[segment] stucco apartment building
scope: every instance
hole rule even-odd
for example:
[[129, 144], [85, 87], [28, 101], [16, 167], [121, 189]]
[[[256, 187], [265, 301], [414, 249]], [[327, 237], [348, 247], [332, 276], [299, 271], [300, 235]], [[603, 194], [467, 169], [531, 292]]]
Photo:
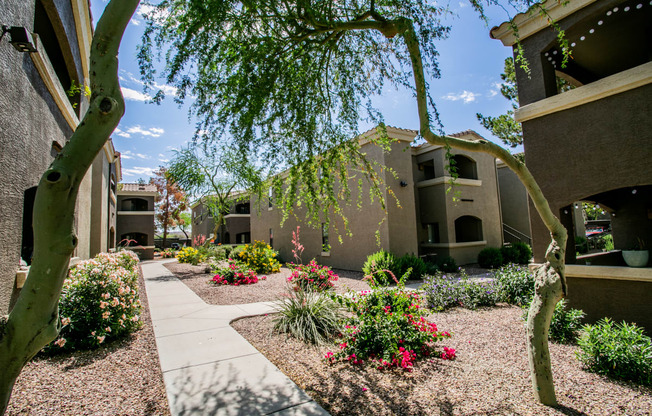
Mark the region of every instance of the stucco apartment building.
[[215, 220], [201, 199], [197, 201], [191, 206], [192, 228], [191, 238], [193, 242], [197, 237], [202, 236], [213, 240], [214, 244], [246, 244], [251, 242], [251, 229], [250, 222], [251, 212], [249, 200], [242, 200], [238, 199], [238, 195], [234, 195], [234, 198], [227, 213], [225, 213], [224, 219], [225, 223], [219, 227], [217, 235], [214, 236]]
[[[641, 241], [648, 249], [652, 243], [652, 43], [652, 3], [638, 0], [570, 0], [566, 6], [553, 0], [546, 3], [550, 14], [564, 31], [572, 51], [572, 57], [564, 68], [561, 64], [562, 48], [556, 34], [536, 12], [516, 15], [515, 20], [531, 73], [527, 74], [518, 67], [516, 72], [520, 106], [514, 118], [522, 123], [526, 163], [539, 184], [551, 207], [570, 232], [566, 254], [569, 304], [584, 310], [592, 321], [607, 316], [640, 324], [650, 330], [652, 326], [652, 268], [627, 268], [620, 251], [632, 248]], [[573, 231], [583, 226], [574, 208], [579, 201], [596, 203], [611, 216], [614, 251], [576, 258]], [[550, 237], [539, 217], [532, 214], [531, 223], [535, 261], [542, 262]], [[513, 48], [516, 40], [508, 22], [491, 30], [492, 37]], [[561, 78], [576, 88], [563, 92], [557, 90], [557, 78]]]
[[155, 201], [157, 194], [156, 186], [148, 184], [128, 183], [124, 183], [118, 185], [117, 198], [117, 210], [116, 237], [120, 246], [127, 246], [138, 254], [141, 259], [152, 259], [154, 254], [155, 220]]
[[[79, 94], [70, 96], [66, 93], [72, 85], [88, 85], [88, 61], [92, 31], [88, 0], [54, 1], [33, 1], [3, 0], [0, 4], [0, 23], [10, 28], [0, 42], [0, 220], [0, 314], [8, 313], [11, 303], [18, 295], [25, 273], [19, 271], [21, 259], [30, 264], [33, 241], [31, 214], [37, 185], [42, 174], [67, 142], [88, 107], [87, 97]], [[74, 256], [81, 258], [87, 258], [116, 244], [111, 232], [115, 223], [115, 186], [120, 179], [120, 159], [111, 142], [107, 142], [82, 182], [76, 209], [75, 226], [79, 241]]]
[[[459, 175], [453, 190], [447, 193], [450, 179], [446, 170], [446, 151], [443, 147], [426, 144], [415, 147], [412, 144], [417, 135], [417, 131], [388, 127], [387, 134], [396, 140], [388, 153], [372, 143], [369, 138], [376, 133], [375, 128], [358, 137], [361, 148], [368, 158], [390, 168], [381, 173], [385, 182], [400, 201], [399, 207], [385, 189], [386, 212], [377, 203], [369, 200], [368, 189], [363, 189], [362, 207], [346, 206], [343, 212], [348, 219], [352, 236], [342, 235], [341, 245], [331, 229], [343, 229], [342, 221], [333, 215], [331, 227], [310, 227], [290, 216], [281, 229], [280, 223], [282, 216], [279, 208], [263, 203], [260, 212], [251, 213], [251, 239], [269, 242], [287, 262], [292, 260], [291, 232], [300, 226], [300, 241], [305, 247], [303, 259], [315, 258], [322, 264], [344, 269], [359, 270], [368, 256], [382, 248], [399, 256], [405, 254], [429, 255], [439, 259], [451, 255], [460, 265], [476, 262], [479, 251], [486, 247], [500, 247], [503, 241], [496, 161], [492, 156], [452, 149]], [[455, 135], [472, 139], [482, 139], [474, 131], [466, 131]], [[357, 199], [357, 186], [352, 186], [352, 201]], [[395, 172], [397, 177], [390, 173], [389, 169]]]

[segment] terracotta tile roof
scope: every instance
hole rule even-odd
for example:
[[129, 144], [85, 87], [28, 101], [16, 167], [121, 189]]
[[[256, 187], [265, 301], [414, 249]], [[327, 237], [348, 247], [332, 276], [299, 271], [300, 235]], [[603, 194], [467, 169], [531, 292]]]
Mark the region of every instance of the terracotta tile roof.
[[148, 184], [128, 183], [125, 183], [121, 184], [121, 191], [134, 192], [152, 192], [156, 193], [157, 191], [156, 186]]

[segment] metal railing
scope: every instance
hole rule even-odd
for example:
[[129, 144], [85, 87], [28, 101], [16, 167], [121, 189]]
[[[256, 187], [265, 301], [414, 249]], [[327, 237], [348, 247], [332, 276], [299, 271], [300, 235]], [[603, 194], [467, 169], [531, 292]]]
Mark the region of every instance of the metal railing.
[[503, 233], [512, 237], [518, 241], [526, 242], [527, 244], [531, 246], [531, 237], [508, 225], [503, 223]]

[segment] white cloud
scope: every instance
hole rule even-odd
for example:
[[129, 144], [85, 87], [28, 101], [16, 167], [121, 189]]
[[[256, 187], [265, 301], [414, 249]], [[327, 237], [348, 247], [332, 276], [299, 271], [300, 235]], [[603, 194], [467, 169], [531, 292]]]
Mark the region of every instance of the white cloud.
[[442, 97], [444, 99], [452, 101], [457, 101], [461, 100], [465, 103], [467, 103], [474, 102], [478, 96], [482, 95], [480, 94], [471, 92], [464, 90], [463, 92], [458, 94], [450, 93]]
[[162, 163], [167, 163], [171, 160], [164, 158], [160, 158], [158, 161]]
[[494, 82], [492, 85], [492, 89], [488, 92], [487, 96], [490, 98], [497, 96], [500, 92], [501, 86], [502, 84], [498, 82]]
[[131, 159], [135, 158], [144, 159], [142, 160], [150, 159], [151, 157], [145, 154], [139, 153], [135, 153], [131, 151], [128, 150], [121, 153], [122, 158], [127, 159]]
[[132, 136], [129, 133], [125, 132], [118, 128], [117, 127], [114, 131], [114, 133], [118, 136], [128, 138]]
[[155, 168], [147, 167], [135, 167], [133, 168], [124, 168], [122, 169], [122, 173], [123, 177], [132, 177], [153, 176], [153, 172], [155, 171]]
[[125, 100], [138, 101], [144, 102], [145, 101], [152, 100], [150, 96], [141, 92], [125, 87], [121, 87], [122, 93], [123, 95]]
[[134, 18], [133, 17], [130, 21], [130, 23], [131, 23], [135, 26], [139, 26], [140, 24], [140, 20], [138, 20]]
[[143, 129], [141, 126], [137, 125], [138, 126], [134, 126], [127, 129], [127, 133], [130, 134], [140, 134], [144, 136], [156, 137], [160, 137], [165, 131], [164, 129], [155, 127], [147, 129]]
[[458, 3], [460, 8], [464, 8], [468, 6], [468, 4], [464, 2], [459, 1], [461, 2]]

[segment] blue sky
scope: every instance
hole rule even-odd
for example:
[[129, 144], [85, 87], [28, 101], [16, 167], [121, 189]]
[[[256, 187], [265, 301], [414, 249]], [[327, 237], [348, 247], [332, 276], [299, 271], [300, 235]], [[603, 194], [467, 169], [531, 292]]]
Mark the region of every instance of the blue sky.
[[[511, 104], [499, 94], [500, 76], [505, 58], [511, 55], [511, 49], [488, 37], [490, 28], [506, 21], [508, 16], [501, 10], [489, 14], [489, 27], [485, 25], [467, 3], [452, 1], [449, 8], [459, 16], [451, 19], [452, 29], [449, 39], [439, 42], [441, 78], [430, 82], [430, 91], [437, 104], [446, 133], [453, 133], [473, 129], [488, 139], [495, 140], [477, 121], [476, 114], [497, 115], [506, 112]], [[194, 132], [194, 122], [188, 119], [188, 106], [180, 107], [171, 100], [173, 89], [169, 90], [168, 98], [160, 105], [146, 103], [149, 97], [143, 94], [136, 57], [137, 49], [144, 25], [139, 9], [126, 30], [119, 53], [121, 83], [126, 102], [126, 113], [112, 137], [116, 150], [122, 154], [123, 182], [133, 182], [141, 178], [147, 181], [154, 169], [169, 162], [173, 155], [173, 150], [180, 147], [190, 139]], [[417, 129], [418, 123], [415, 101], [411, 92], [390, 89], [376, 100], [387, 124], [403, 128]], [[93, 0], [90, 5], [95, 22], [100, 17], [106, 2], [101, 0]], [[373, 126], [362, 125], [362, 131]]]

